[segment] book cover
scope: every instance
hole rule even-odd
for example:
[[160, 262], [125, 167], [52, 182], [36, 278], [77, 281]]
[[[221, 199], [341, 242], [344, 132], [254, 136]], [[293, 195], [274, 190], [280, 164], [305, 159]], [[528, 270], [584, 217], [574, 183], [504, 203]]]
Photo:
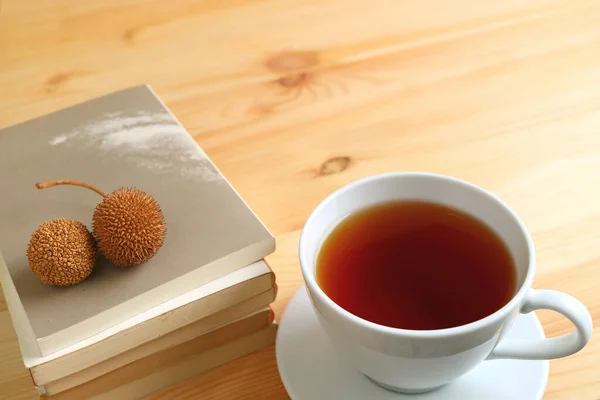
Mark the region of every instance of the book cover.
[[[35, 358], [45, 356], [76, 343], [205, 283], [257, 261], [274, 251], [275, 243], [273, 236], [189, 134], [148, 86], [137, 86], [85, 102], [11, 127], [0, 130], [0, 217], [3, 225], [0, 231], [0, 250], [8, 270], [1, 278], [22, 351]], [[36, 189], [36, 182], [69, 179], [86, 182], [108, 193], [122, 186], [134, 186], [153, 196], [161, 206], [168, 229], [163, 246], [155, 256], [144, 264], [129, 268], [118, 268], [100, 257], [92, 273], [85, 281], [67, 288], [45, 285], [31, 272], [26, 255], [29, 238], [40, 224], [53, 218], [68, 218], [80, 221], [90, 228], [93, 211], [102, 198], [95, 192], [76, 186], [61, 186], [42, 190]]]

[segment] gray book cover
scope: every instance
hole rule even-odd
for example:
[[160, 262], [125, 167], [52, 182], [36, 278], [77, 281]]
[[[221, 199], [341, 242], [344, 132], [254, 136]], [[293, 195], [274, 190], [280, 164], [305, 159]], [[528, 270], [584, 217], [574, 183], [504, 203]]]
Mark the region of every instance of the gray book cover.
[[[0, 249], [7, 273], [0, 276], [22, 349], [34, 356], [43, 356], [55, 352], [205, 283], [250, 264], [275, 251], [274, 238], [200, 147], [148, 86], [137, 86], [100, 97], [0, 131]], [[118, 268], [99, 256], [93, 272], [85, 281], [71, 287], [55, 287], [43, 283], [31, 272], [26, 255], [30, 236], [41, 223], [54, 218], [71, 218], [83, 222], [90, 230], [93, 211], [102, 198], [95, 192], [76, 186], [60, 186], [40, 190], [35, 187], [36, 182], [66, 179], [86, 182], [108, 193], [122, 186], [134, 186], [153, 196], [160, 204], [168, 229], [164, 244], [157, 254], [146, 263], [131, 268]]]

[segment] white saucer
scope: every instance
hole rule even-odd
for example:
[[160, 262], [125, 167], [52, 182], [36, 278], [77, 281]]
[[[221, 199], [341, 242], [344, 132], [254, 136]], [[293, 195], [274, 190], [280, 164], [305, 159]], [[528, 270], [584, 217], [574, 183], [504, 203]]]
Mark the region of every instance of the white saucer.
[[[276, 355], [279, 372], [286, 390], [293, 400], [359, 400], [502, 400], [538, 400], [542, 398], [547, 382], [549, 371], [549, 361], [496, 360], [485, 361], [478, 367], [454, 382], [438, 390], [418, 395], [405, 395], [389, 391], [379, 386], [349, 365], [340, 360], [319, 323], [313, 309], [305, 288], [301, 287], [289, 303], [280, 321], [276, 343]], [[540, 323], [535, 314], [519, 315], [504, 339], [519, 338], [533, 339], [545, 337]]]

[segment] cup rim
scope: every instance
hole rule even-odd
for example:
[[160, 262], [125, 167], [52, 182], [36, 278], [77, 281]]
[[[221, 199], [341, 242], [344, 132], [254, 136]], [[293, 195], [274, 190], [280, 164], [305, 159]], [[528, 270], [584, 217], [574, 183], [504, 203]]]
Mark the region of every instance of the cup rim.
[[[412, 336], [422, 338], [440, 338], [471, 333], [496, 323], [506, 317], [522, 300], [531, 287], [535, 273], [536, 261], [535, 249], [530, 234], [521, 218], [500, 198], [488, 190], [467, 181], [447, 175], [428, 172], [411, 171], [407, 172], [391, 172], [378, 174], [358, 179], [337, 189], [324, 198], [310, 214], [303, 227], [299, 242], [299, 261], [305, 284], [312, 295], [317, 297], [347, 322], [381, 333], [399, 336]], [[335, 198], [356, 187], [375, 180], [406, 177], [416, 177], [440, 179], [453, 182], [466, 188], [472, 189], [484, 195], [501, 207], [505, 209], [518, 225], [524, 235], [529, 253], [527, 271], [524, 281], [508, 303], [495, 312], [473, 322], [449, 328], [430, 330], [414, 330], [390, 327], [369, 321], [347, 311], [332, 300], [317, 284], [312, 264], [308, 262], [307, 233], [319, 213], [323, 209]]]

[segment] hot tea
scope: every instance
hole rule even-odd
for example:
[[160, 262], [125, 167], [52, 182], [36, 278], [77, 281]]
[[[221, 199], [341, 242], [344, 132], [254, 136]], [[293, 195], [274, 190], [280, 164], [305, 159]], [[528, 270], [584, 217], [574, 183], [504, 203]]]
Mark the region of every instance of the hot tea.
[[428, 330], [450, 328], [473, 322], [493, 313], [505, 305], [514, 295], [516, 283], [515, 266], [509, 250], [499, 236], [484, 223], [459, 210], [434, 203], [418, 201], [396, 201], [370, 207], [352, 214], [341, 221], [324, 241], [317, 258], [316, 273], [317, 283], [332, 300], [347, 311], [366, 320], [390, 327], [417, 330]]

